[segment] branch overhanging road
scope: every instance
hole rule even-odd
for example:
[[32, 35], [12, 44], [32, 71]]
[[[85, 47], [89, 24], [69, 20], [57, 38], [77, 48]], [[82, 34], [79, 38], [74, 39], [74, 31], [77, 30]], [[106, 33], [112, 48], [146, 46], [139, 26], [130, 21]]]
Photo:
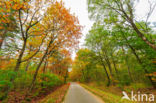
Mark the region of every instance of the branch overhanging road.
[[101, 99], [85, 89], [78, 84], [76, 83], [71, 83], [71, 84], [68, 91], [66, 97], [65, 95], [65, 99], [63, 103], [104, 103]]

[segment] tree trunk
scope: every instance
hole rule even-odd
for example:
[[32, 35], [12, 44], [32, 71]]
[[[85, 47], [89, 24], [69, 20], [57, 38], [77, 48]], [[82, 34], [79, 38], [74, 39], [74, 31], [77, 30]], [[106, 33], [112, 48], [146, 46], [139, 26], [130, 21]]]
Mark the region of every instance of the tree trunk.
[[108, 57], [106, 53], [106, 51], [102, 51], [104, 58], [107, 64], [112, 78], [113, 78], [113, 76], [111, 64]]
[[127, 65], [128, 73], [132, 82], [134, 81], [132, 77], [132, 76], [129, 65], [126, 63]]
[[46, 60], [45, 62], [43, 70], [43, 74], [44, 73], [46, 72], [47, 62]]
[[[31, 91], [34, 86], [38, 73], [39, 70], [43, 62], [47, 56], [47, 55], [49, 52], [48, 51], [50, 46], [53, 41], [52, 38], [48, 45], [48, 47], [47, 47], [45, 52], [39, 63], [37, 67], [34, 75], [33, 78], [32, 82], [30, 86], [29, 92], [31, 92]], [[52, 50], [51, 51], [52, 53]], [[52, 55], [52, 54], [51, 53], [51, 55]]]
[[[142, 68], [146, 74], [150, 74], [149, 73], [145, 67], [147, 66], [143, 65], [143, 64], [140, 58], [137, 54], [134, 48], [129, 44], [127, 39], [123, 33], [124, 40], [125, 39], [127, 43], [127, 44], [136, 58], [138, 62], [142, 67]], [[151, 83], [154, 88], [156, 88], [156, 83], [153, 81], [151, 76], [147, 76]]]
[[17, 60], [16, 65], [14, 69], [14, 71], [18, 71], [22, 60], [23, 55], [25, 50], [26, 44], [26, 40], [24, 40], [23, 46], [21, 51], [20, 52], [19, 56]]
[[114, 67], [118, 80], [119, 78], [118, 72], [115, 61], [114, 61], [112, 57], [112, 60]]
[[127, 67], [129, 76], [132, 82], [133, 82], [133, 79], [131, 74], [130, 69], [128, 62], [128, 59], [125, 52], [124, 48], [122, 46], [122, 50], [125, 57], [126, 57], [125, 60]]
[[110, 86], [110, 78], [105, 65], [101, 57], [100, 56], [100, 60], [102, 64], [104, 70], [106, 74], [107, 80], [108, 78], [107, 86]]
[[148, 45], [156, 51], [156, 45], [155, 44], [150, 42], [145, 36], [144, 33], [143, 33], [139, 30], [134, 22], [133, 18], [134, 19], [135, 18], [128, 16], [128, 15], [124, 10], [122, 4], [121, 6], [121, 10], [128, 21], [131, 25], [134, 30], [141, 39]]
[[83, 79], [85, 79], [85, 74], [83, 68], [82, 71]]
[[4, 39], [0, 39], [0, 50], [1, 50]]
[[26, 66], [25, 71], [29, 71], [28, 70], [30, 64], [30, 61], [27, 61], [27, 65]]
[[31, 92], [31, 91], [34, 86], [38, 73], [39, 70], [45, 58], [47, 53], [45, 53], [38, 65], [36, 69], [35, 73], [33, 77], [32, 83], [31, 83], [29, 91]]
[[[134, 48], [130, 45], [129, 46], [131, 49], [136, 58], [138, 62], [142, 67], [142, 68], [146, 74], [150, 74], [149, 73], [145, 67], [147, 66], [143, 65], [142, 61], [141, 60], [137, 54], [136, 53]], [[151, 76], [147, 76], [151, 83], [154, 88], [156, 88], [156, 83], [153, 81]]]
[[116, 63], [113, 57], [113, 53], [111, 51], [111, 59], [116, 73], [117, 79], [119, 79], [119, 76], [118, 73], [119, 75], [118, 70], [116, 64]]
[[148, 45], [156, 51], [156, 45], [153, 43], [152, 43], [148, 40], [147, 39], [142, 32], [139, 31], [139, 30], [133, 22], [131, 22], [131, 24], [133, 28], [141, 39]]
[[66, 81], [68, 74], [68, 70], [66, 70], [66, 73], [64, 77], [64, 83], [65, 85]]
[[98, 72], [96, 68], [96, 74], [95, 72], [96, 80], [98, 80]]
[[132, 74], [130, 70], [130, 66], [129, 66], [127, 58], [126, 59], [125, 63], [126, 61], [126, 63], [129, 76], [132, 82], [134, 82], [133, 77], [132, 79]]
[[5, 36], [7, 32], [7, 30], [5, 30], [4, 33], [0, 34], [0, 50], [1, 50], [3, 43], [5, 39]]

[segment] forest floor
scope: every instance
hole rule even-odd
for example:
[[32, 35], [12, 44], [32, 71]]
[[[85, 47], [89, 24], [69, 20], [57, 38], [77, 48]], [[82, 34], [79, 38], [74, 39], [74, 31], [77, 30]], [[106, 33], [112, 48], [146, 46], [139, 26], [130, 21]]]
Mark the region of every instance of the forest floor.
[[67, 84], [66, 84], [56, 90], [42, 99], [38, 101], [32, 102], [35, 103], [62, 103], [64, 99], [65, 95], [67, 92], [70, 85], [69, 83]]
[[65, 84], [61, 86], [56, 87], [50, 90], [51, 89], [46, 90], [42, 93], [36, 94], [32, 93], [32, 94], [26, 97], [25, 95], [26, 91], [26, 90], [21, 93], [21, 90], [20, 92], [16, 91], [15, 93], [15, 91], [11, 91], [8, 96], [8, 98], [3, 101], [0, 101], [0, 103], [60, 103], [62, 102], [67, 91], [70, 85], [70, 83], [66, 84]]

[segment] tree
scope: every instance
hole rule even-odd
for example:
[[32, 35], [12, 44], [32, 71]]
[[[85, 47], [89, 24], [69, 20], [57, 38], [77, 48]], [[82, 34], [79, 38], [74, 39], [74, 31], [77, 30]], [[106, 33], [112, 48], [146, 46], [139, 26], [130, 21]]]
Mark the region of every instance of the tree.
[[[114, 76], [112, 65], [113, 62], [114, 64], [115, 65], [116, 65], [113, 57], [112, 56], [117, 47], [116, 48], [115, 43], [110, 35], [110, 34], [109, 30], [105, 30], [103, 25], [100, 25], [95, 23], [89, 33], [88, 35], [87, 33], [86, 42], [86, 46], [95, 52], [98, 57], [98, 59], [101, 63], [107, 75], [108, 81], [109, 79], [108, 86], [109, 86], [111, 79], [115, 79]], [[117, 70], [116, 66], [114, 66], [114, 70], [116, 71], [117, 78], [118, 76]], [[106, 66], [108, 67], [109, 73], [107, 71]], [[109, 76], [110, 73], [110, 78]]]
[[101, 73], [102, 69], [98, 69], [97, 66], [98, 66], [102, 63], [98, 63], [99, 61], [97, 60], [98, 58], [94, 52], [86, 48], [85, 49], [81, 49], [76, 53], [76, 57], [74, 61], [72, 66], [72, 70], [70, 74], [71, 81], [72, 80], [76, 81], [87, 82], [98, 81], [103, 80], [103, 74]]
[[77, 18], [69, 13], [69, 10], [67, 10], [62, 2], [54, 2], [47, 10], [47, 15], [44, 17], [43, 22], [44, 26], [48, 32], [49, 31], [50, 31], [47, 36], [46, 41], [44, 44], [44, 50], [43, 55], [40, 60], [40, 61], [36, 69], [35, 73], [33, 77], [33, 80], [30, 87], [30, 92], [33, 87], [39, 70], [43, 62], [48, 55], [52, 55], [57, 51], [63, 48], [69, 48], [74, 47], [76, 46], [78, 42], [78, 38], [80, 38], [81, 34], [81, 26], [80, 26]]
[[[156, 47], [154, 39], [152, 33], [151, 35], [151, 30], [148, 28], [149, 26], [148, 20], [156, 6], [156, 3], [152, 4], [153, 3], [149, 1], [150, 3], [150, 9], [146, 16], [146, 18], [144, 22], [142, 23], [139, 22], [135, 19], [137, 18], [135, 14], [135, 4], [139, 3], [135, 0], [88, 0], [88, 7], [89, 9], [90, 17], [94, 19], [94, 17], [97, 21], [101, 20], [105, 22], [107, 24], [109, 24], [109, 26], [114, 25], [119, 25], [123, 27], [127, 27], [127, 26], [134, 30], [139, 38], [141, 38], [145, 43], [156, 51]], [[144, 20], [139, 20], [142, 21]]]
[[[58, 2], [54, 0], [0, 0], [0, 69], [0, 74], [6, 75], [8, 76], [0, 76], [0, 83], [2, 90], [0, 94], [2, 93], [5, 95], [0, 95], [0, 99], [7, 97], [8, 93], [12, 91], [12, 90], [16, 92], [17, 88], [26, 90], [27, 89], [29, 90], [23, 94], [22, 94], [24, 98], [29, 93], [39, 92], [42, 90], [47, 90], [52, 87], [55, 87], [67, 82], [68, 74], [68, 70], [71, 66], [72, 61], [71, 57], [71, 53], [74, 49], [78, 48], [79, 39], [81, 36], [81, 26], [79, 23], [78, 19], [75, 15], [71, 14], [69, 9], [66, 9], [62, 1]], [[34, 86], [42, 89], [37, 90], [34, 87], [34, 91], [31, 91]]]
[[0, 32], [1, 30], [0, 37], [0, 49], [2, 48], [2, 44], [4, 43], [6, 37], [10, 37], [14, 35], [11, 34], [16, 31], [17, 31], [17, 26], [15, 18], [16, 18], [16, 10], [11, 8], [10, 4], [11, 5], [15, 6], [14, 5], [16, 4], [13, 4], [10, 2], [6, 0], [2, 1], [0, 1], [0, 13], [1, 11], [0, 16]]
[[[22, 34], [20, 34], [22, 38], [21, 38], [23, 42], [21, 50], [20, 50], [16, 65], [14, 70], [17, 71], [18, 71], [21, 63], [27, 60], [22, 60], [22, 58], [24, 55], [26, 47], [28, 40], [29, 37], [34, 36], [35, 33], [34, 32], [38, 32], [41, 31], [42, 35], [46, 36], [46, 34], [45, 32], [41, 27], [39, 31], [38, 28], [34, 28], [34, 26], [36, 26], [42, 19], [44, 14], [41, 13], [42, 10], [44, 13], [43, 3], [45, 7], [46, 4], [48, 3], [43, 0], [40, 1], [36, 1], [34, 2], [28, 1], [24, 1], [23, 0], [22, 5], [20, 1], [18, 1], [16, 6], [18, 6], [14, 8], [18, 11], [18, 16], [19, 22], [18, 22], [20, 26], [20, 33]], [[26, 4], [26, 7], [22, 8], [24, 4], [24, 7]], [[46, 37], [40, 36], [44, 39]], [[29, 58], [31, 58], [36, 54], [38, 53], [36, 53], [31, 57]], [[42, 44], [42, 42], [39, 47], [39, 49]], [[23, 20], [22, 18], [24, 17], [25, 19]], [[32, 31], [33, 31], [33, 32], [29, 32]]]
[[[152, 73], [150, 72], [154, 70], [148, 69], [150, 68], [154, 68], [154, 67], [151, 60], [155, 54], [155, 51], [149, 47], [148, 46], [148, 45], [141, 40], [139, 39], [141, 38], [137, 38], [137, 34], [132, 30], [129, 28], [123, 28], [119, 26], [114, 26], [113, 31], [114, 32], [112, 32], [115, 37], [119, 39], [117, 40], [121, 43], [118, 43], [122, 46], [122, 50], [124, 50], [123, 47], [124, 46], [128, 47], [131, 51], [132, 53], [135, 57], [137, 61], [142, 67], [142, 68], [146, 74]], [[155, 83], [154, 82], [150, 76], [147, 76], [151, 82], [154, 87], [155, 87]], [[126, 59], [126, 63], [128, 58], [124, 58]], [[134, 40], [135, 42], [135, 43], [133, 42]], [[137, 53], [140, 52], [140, 54]], [[150, 55], [149, 53], [150, 51]]]

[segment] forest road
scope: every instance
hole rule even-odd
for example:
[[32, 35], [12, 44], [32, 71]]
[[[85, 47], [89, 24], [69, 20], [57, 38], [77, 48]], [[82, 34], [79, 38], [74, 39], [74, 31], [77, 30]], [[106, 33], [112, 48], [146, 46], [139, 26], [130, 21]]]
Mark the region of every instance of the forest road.
[[66, 97], [65, 95], [65, 99], [63, 103], [105, 103], [101, 100], [103, 99], [101, 99], [90, 92], [79, 85], [80, 84], [75, 83], [71, 83], [71, 84], [68, 91]]

